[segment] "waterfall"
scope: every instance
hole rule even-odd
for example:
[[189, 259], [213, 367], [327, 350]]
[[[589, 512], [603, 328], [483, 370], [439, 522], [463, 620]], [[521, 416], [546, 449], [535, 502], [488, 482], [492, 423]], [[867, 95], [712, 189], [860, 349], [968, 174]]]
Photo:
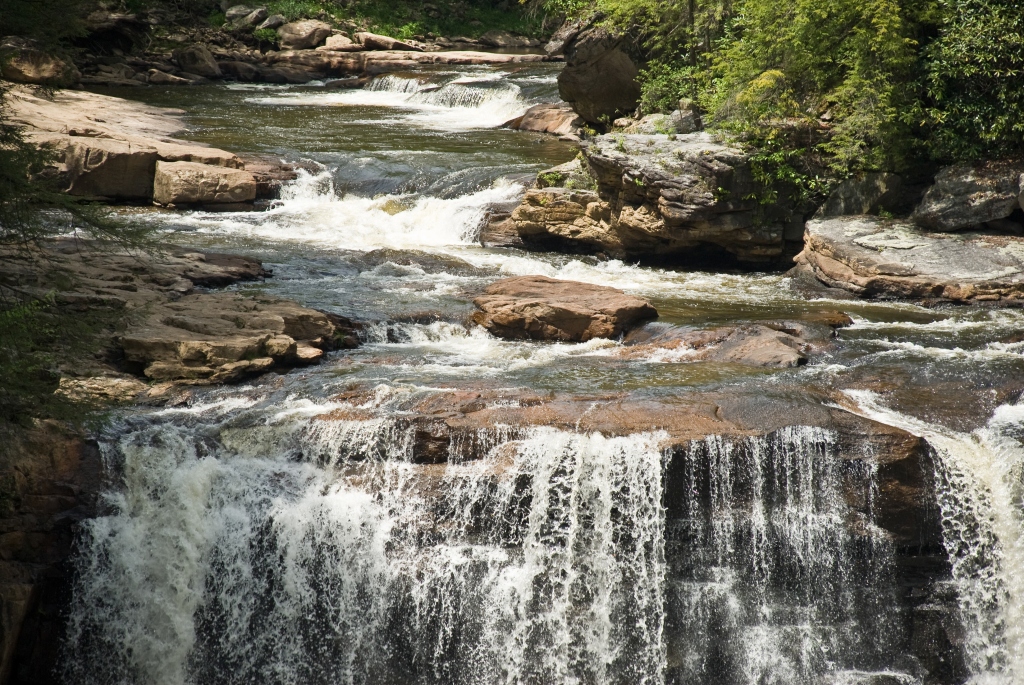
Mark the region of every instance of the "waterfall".
[[230, 407], [214, 404], [126, 419], [105, 441], [108, 460], [121, 476], [121, 487], [107, 495], [109, 515], [90, 521], [82, 544], [68, 641], [67, 678], [70, 682], [147, 683], [394, 682], [500, 682], [663, 683], [664, 529], [661, 434], [610, 438], [542, 428], [500, 432], [471, 460], [433, 466], [407, 462], [394, 423], [326, 421], [276, 407]]
[[852, 511], [847, 499], [870, 503], [875, 488], [873, 464], [843, 458], [832, 432], [798, 425], [766, 436], [731, 442], [715, 436], [695, 442], [674, 457], [673, 477], [667, 486], [669, 496], [667, 553], [672, 581], [667, 599], [671, 671], [676, 682], [748, 684], [854, 682], [854, 673], [884, 673], [898, 682], [917, 682], [909, 674], [891, 671], [898, 640], [896, 600], [892, 572], [893, 551], [886, 535], [864, 513]]
[[1010, 685], [1024, 681], [1024, 449], [1020, 441], [1024, 417], [1024, 405], [1001, 405], [986, 426], [968, 434], [955, 432], [886, 408], [875, 394], [868, 391], [846, 391], [860, 413], [924, 438], [935, 453], [938, 504], [941, 511], [943, 538], [960, 604], [968, 657], [974, 683], [981, 685]]

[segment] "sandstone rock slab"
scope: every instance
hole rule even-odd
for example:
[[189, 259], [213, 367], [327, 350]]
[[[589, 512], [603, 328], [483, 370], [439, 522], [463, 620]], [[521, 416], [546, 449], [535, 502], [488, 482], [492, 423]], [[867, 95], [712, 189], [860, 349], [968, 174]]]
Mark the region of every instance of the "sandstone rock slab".
[[354, 34], [355, 42], [359, 44], [366, 50], [374, 50], [393, 51], [391, 50], [422, 52], [422, 48], [413, 44], [390, 37], [368, 32], [358, 32]]
[[252, 174], [247, 171], [191, 162], [157, 162], [153, 187], [153, 198], [155, 202], [165, 205], [206, 205], [250, 202], [256, 198], [256, 182]]
[[614, 338], [642, 323], [658, 317], [657, 310], [644, 299], [626, 294], [617, 289], [578, 282], [553, 279], [541, 276], [525, 276], [501, 280], [492, 284], [473, 303], [481, 309], [473, 315], [473, 322], [484, 327], [494, 335], [506, 338], [581, 342], [595, 338]]
[[156, 148], [119, 140], [96, 138], [90, 138], [83, 140], [73, 139], [65, 151], [65, 163], [68, 171], [69, 191], [72, 195], [95, 196], [134, 200], [150, 199], [153, 195], [153, 182], [158, 153]]
[[894, 297], [967, 303], [993, 301], [1001, 301], [1007, 304], [1024, 304], [1024, 237], [975, 233], [929, 233], [908, 222], [886, 220], [867, 216], [857, 216], [808, 221], [806, 232], [806, 248], [795, 260], [803, 267], [811, 269], [818, 279], [829, 286], [841, 288], [864, 297]]

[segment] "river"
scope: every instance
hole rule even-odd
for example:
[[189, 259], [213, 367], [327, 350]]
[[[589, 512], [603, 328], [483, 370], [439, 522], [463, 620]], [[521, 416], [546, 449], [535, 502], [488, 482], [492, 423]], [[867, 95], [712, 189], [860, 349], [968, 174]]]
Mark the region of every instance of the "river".
[[[365, 324], [362, 348], [332, 354], [324, 364], [235, 386], [195, 391], [184, 404], [123, 410], [101, 432], [100, 443], [111, 480], [102, 516], [88, 523], [76, 562], [77, 578], [64, 660], [69, 681], [107, 683], [631, 683], [879, 685], [950, 682], [1004, 685], [1024, 682], [1024, 453], [1017, 382], [1024, 374], [1024, 311], [998, 308], [924, 308], [910, 303], [814, 299], [780, 273], [681, 271], [578, 256], [480, 247], [478, 230], [491, 207], [512, 205], [537, 171], [572, 159], [573, 147], [552, 137], [496, 128], [537, 102], [557, 101], [557, 64], [420, 70], [376, 78], [366, 89], [247, 85], [103, 91], [185, 110], [189, 138], [228, 149], [312, 162], [267, 211], [229, 214], [135, 210], [170, 242], [255, 255], [274, 270], [267, 282], [240, 286], [350, 317]], [[660, 311], [659, 332], [770, 320], [812, 321], [815, 314], [841, 309], [854, 319], [823, 353], [797, 369], [771, 370], [696, 360], [688, 349], [652, 349], [636, 355], [620, 340], [561, 344], [501, 340], [466, 324], [474, 293], [499, 277], [535, 274], [608, 285], [648, 298]], [[930, 676], [908, 624], [901, 551], [871, 519], [851, 526], [850, 488], [875, 496], [876, 469], [863, 460], [852, 468], [835, 433], [799, 422], [800, 411], [834, 405], [921, 437], [929, 443], [946, 570], [928, 585], [953, 605], [956, 658], [935, 641], [936, 657], [963, 662], [947, 676]], [[769, 422], [785, 428], [727, 440], [712, 435], [669, 452], [657, 427], [625, 435], [495, 424], [439, 465], [412, 462], [409, 431], [401, 421], [410, 400], [463, 390], [484, 391], [491, 405], [519, 406], [527, 394], [576, 398], [589, 408], [611, 402], [662, 407], [726, 395], [766, 413], [795, 412]], [[692, 485], [668, 490], [669, 468]]]

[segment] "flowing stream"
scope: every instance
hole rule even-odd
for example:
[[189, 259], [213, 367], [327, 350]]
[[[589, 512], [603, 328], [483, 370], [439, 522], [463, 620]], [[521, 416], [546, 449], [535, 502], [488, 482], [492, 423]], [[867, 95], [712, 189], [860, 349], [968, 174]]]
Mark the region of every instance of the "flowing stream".
[[[512, 207], [537, 171], [572, 159], [573, 147], [551, 137], [496, 128], [534, 103], [557, 101], [557, 64], [434, 69], [379, 77], [362, 90], [246, 85], [112, 92], [186, 110], [192, 139], [311, 164], [267, 211], [229, 214], [137, 210], [172, 242], [255, 255], [274, 269], [274, 278], [241, 289], [285, 297], [365, 323], [363, 347], [333, 354], [323, 364], [237, 386], [199, 390], [175, 406], [130, 408], [114, 416], [99, 437], [110, 482], [102, 516], [87, 523], [80, 545], [64, 663], [67, 682], [167, 685], [237, 683], [541, 684], [872, 685], [959, 683], [1007, 685], [1024, 682], [1024, 408], [1014, 403], [1024, 371], [1023, 312], [1017, 309], [923, 308], [909, 303], [811, 299], [780, 273], [716, 273], [645, 267], [612, 260], [481, 247], [477, 236], [490, 210]], [[621, 341], [556, 344], [500, 340], [466, 324], [474, 293], [498, 277], [539, 274], [612, 286], [649, 298], [660, 310], [659, 331], [771, 320], [811, 320], [816, 313], [842, 309], [855, 321], [805, 367], [772, 371], [692, 359], [687, 349], [633, 350]], [[412, 459], [418, 429], [407, 421], [409, 404], [465, 390], [484, 392], [488, 408], [527, 406], [527, 395], [571, 397], [596, 411], [611, 401], [640, 407], [724, 397], [781, 428], [677, 442], [656, 428], [616, 436], [552, 426], [494, 422], [453, 441], [437, 464]], [[913, 617], [942, 602], [911, 601], [904, 562], [918, 552], [892, 540], [876, 511], [885, 459], [854, 458], [839, 433], [800, 420], [840, 399], [850, 411], [927, 440], [941, 530], [941, 562], [926, 590], [947, 599], [950, 646], [924, 644]], [[931, 676], [923, 653], [963, 665]]]

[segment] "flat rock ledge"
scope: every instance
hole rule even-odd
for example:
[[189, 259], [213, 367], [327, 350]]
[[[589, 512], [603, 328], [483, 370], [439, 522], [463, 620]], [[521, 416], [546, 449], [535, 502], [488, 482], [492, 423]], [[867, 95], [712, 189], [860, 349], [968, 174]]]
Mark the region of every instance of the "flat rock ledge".
[[526, 276], [501, 280], [488, 286], [483, 294], [473, 302], [481, 310], [473, 314], [472, 321], [499, 337], [513, 339], [526, 339], [568, 342], [582, 342], [595, 338], [616, 338], [641, 324], [654, 319], [658, 316], [657, 310], [643, 298], [626, 294], [617, 289], [585, 283], [552, 279], [542, 276]]
[[294, 301], [240, 292], [212, 292], [208, 289], [269, 276], [258, 260], [243, 256], [170, 248], [130, 254], [95, 249], [90, 243], [60, 239], [29, 255], [0, 253], [4, 268], [0, 282], [40, 298], [53, 291], [55, 300], [64, 306], [107, 312], [122, 322], [121, 330], [110, 334], [106, 344], [112, 364], [90, 366], [84, 362], [60, 382], [63, 394], [128, 402], [149, 388], [138, 379], [184, 385], [234, 382], [270, 371], [320, 362], [326, 351], [358, 346], [357, 326], [344, 318], [302, 306]]
[[1024, 237], [965, 232], [955, 234], [927, 232], [909, 223], [868, 216], [850, 216], [809, 221], [806, 226], [805, 249], [795, 258], [799, 269], [810, 269], [817, 279], [829, 286], [843, 289], [863, 297], [885, 297], [966, 303], [989, 302], [1024, 305]]

